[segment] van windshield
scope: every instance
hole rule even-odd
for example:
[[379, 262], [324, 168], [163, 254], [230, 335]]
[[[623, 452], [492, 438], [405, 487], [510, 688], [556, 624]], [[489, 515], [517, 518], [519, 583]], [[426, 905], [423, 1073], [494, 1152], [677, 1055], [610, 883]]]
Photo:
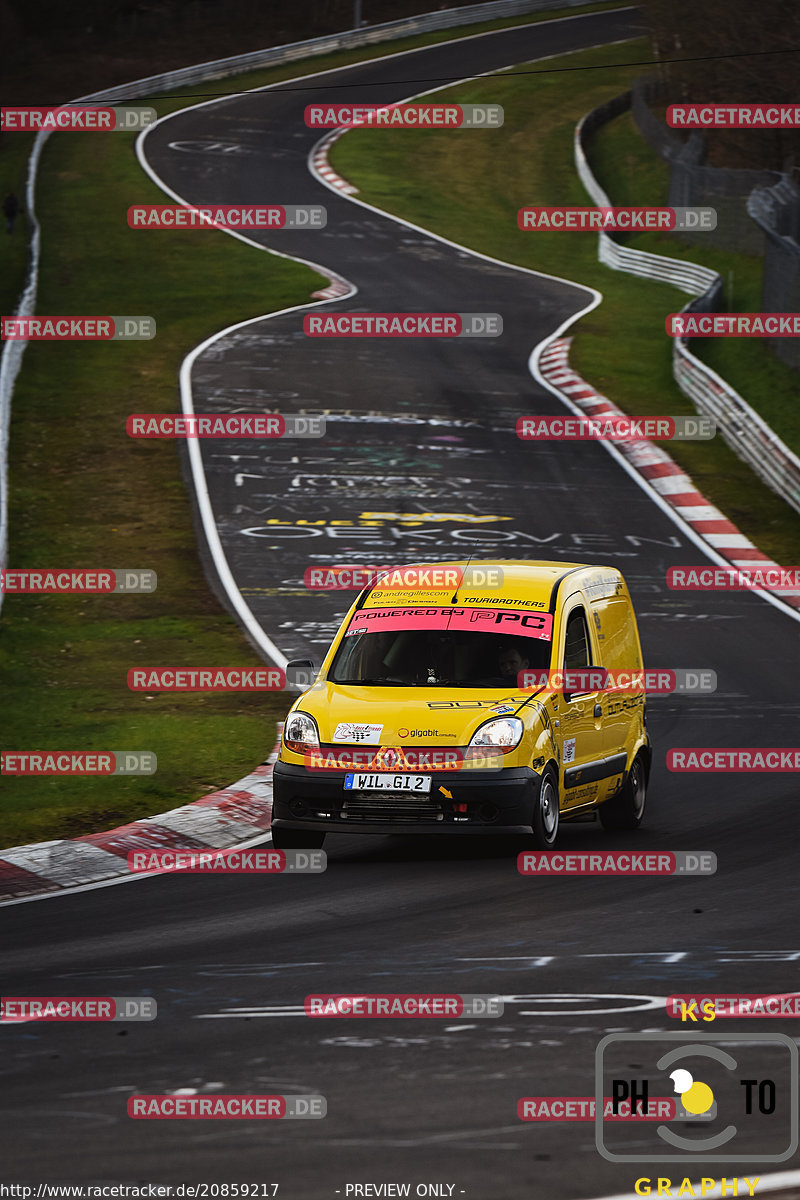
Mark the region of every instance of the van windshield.
[[353, 616], [327, 676], [332, 682], [370, 685], [516, 688], [519, 671], [549, 668], [552, 615], [521, 610], [495, 610], [462, 608], [418, 609], [362, 609]]

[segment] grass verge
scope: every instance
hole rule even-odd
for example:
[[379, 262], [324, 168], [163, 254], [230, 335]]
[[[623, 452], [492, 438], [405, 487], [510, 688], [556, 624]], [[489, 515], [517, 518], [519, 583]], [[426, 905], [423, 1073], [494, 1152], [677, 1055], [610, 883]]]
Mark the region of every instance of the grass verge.
[[158, 754], [159, 771], [151, 777], [76, 778], [4, 777], [0, 813], [4, 845], [83, 833], [185, 803], [235, 780], [265, 758], [273, 745], [275, 723], [291, 702], [279, 694], [133, 694], [125, 686], [130, 666], [261, 665], [236, 625], [211, 595], [198, 559], [191, 513], [175, 442], [131, 441], [124, 431], [129, 412], [178, 410], [177, 370], [183, 357], [197, 343], [226, 324], [308, 300], [321, 278], [303, 265], [253, 249], [221, 233], [161, 232], [144, 237], [120, 221], [133, 194], [157, 203], [164, 196], [139, 170], [131, 135], [54, 135], [45, 146], [38, 189], [38, 214], [43, 233], [38, 309], [39, 313], [142, 313], [156, 317], [158, 335], [151, 343], [30, 343], [15, 390], [10, 435], [10, 566], [149, 567], [158, 572], [158, 590], [151, 595], [95, 597], [6, 596], [0, 621], [0, 670], [3, 676], [3, 749], [142, 749]]
[[[358, 198], [448, 238], [499, 259], [594, 286], [604, 294], [604, 302], [577, 325], [571, 360], [577, 370], [630, 414], [691, 414], [695, 409], [673, 381], [671, 370], [671, 343], [663, 331], [666, 315], [681, 308], [686, 298], [677, 289], [608, 270], [597, 261], [597, 242], [593, 234], [524, 232], [517, 229], [516, 214], [521, 205], [584, 205], [589, 202], [573, 166], [572, 141], [575, 124], [585, 113], [627, 89], [640, 68], [630, 65], [646, 56], [646, 43], [634, 41], [552, 59], [527, 74], [502, 73], [438, 94], [465, 103], [501, 103], [505, 110], [504, 126], [496, 131], [393, 130], [391, 140], [378, 130], [352, 130], [332, 147], [331, 164], [360, 189]], [[670, 444], [670, 453], [691, 475], [700, 489], [768, 555], [787, 565], [800, 561], [800, 516], [774, 494], [718, 438], [711, 442]], [[644, 167], [639, 146], [614, 127], [599, 137], [595, 148], [600, 178], [617, 203], [662, 203], [664, 182], [650, 160]], [[637, 235], [635, 246], [703, 262], [727, 275], [732, 256], [736, 261], [731, 307], [747, 310], [761, 269], [758, 260], [680, 245], [674, 238]], [[787, 393], [777, 405], [789, 441], [792, 414]]]

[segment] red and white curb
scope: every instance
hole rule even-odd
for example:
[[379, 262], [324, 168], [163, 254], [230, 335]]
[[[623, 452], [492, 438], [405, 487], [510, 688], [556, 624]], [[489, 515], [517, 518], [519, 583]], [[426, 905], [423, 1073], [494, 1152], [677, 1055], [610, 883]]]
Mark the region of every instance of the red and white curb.
[[340, 128], [333, 131], [319, 142], [312, 152], [310, 160], [315, 170], [328, 185], [335, 188], [348, 195], [358, 194], [359, 189], [339, 175], [330, 165], [328, 159], [328, 154], [331, 147], [348, 129]]
[[[691, 479], [660, 446], [646, 439], [614, 442], [615, 446], [637, 473], [641, 475], [669, 506], [719, 555], [734, 567], [746, 568], [755, 566], [780, 569], [778, 565], [764, 554], [729, 520], [697, 490]], [[543, 378], [588, 416], [614, 418], [626, 415], [606, 397], [595, 390], [569, 366], [568, 356], [572, 338], [557, 338], [544, 348], [538, 360], [538, 368]], [[800, 608], [800, 592], [782, 592], [774, 594], [791, 607]]]
[[[331, 146], [344, 133], [348, 131], [344, 128], [340, 128], [323, 138], [315, 147], [310, 156], [310, 162], [317, 175], [328, 185], [347, 195], [356, 194], [359, 189], [347, 181], [331, 168], [328, 159], [328, 153]], [[353, 288], [344, 278], [333, 274], [326, 268], [331, 281], [327, 287], [311, 294], [313, 299], [334, 300], [352, 292]]]
[[272, 770], [278, 754], [282, 727], [278, 728], [278, 740], [268, 759], [245, 777], [190, 804], [110, 830], [73, 839], [52, 841], [0, 850], [0, 901], [28, 898], [132, 875], [126, 862], [130, 851], [145, 849], [181, 849], [190, 850], [229, 849], [263, 836], [269, 830], [272, 810]]
[[326, 288], [313, 292], [311, 295], [313, 299], [331, 300], [336, 299], [349, 294], [353, 291], [352, 285], [348, 284], [343, 278], [336, 276], [331, 276], [331, 282]]

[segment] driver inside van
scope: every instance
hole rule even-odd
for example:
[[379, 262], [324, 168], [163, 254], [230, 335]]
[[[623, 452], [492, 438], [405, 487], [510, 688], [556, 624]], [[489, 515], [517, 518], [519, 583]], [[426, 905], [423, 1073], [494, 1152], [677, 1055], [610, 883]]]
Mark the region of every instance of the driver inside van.
[[500, 674], [503, 678], [503, 683], [509, 683], [516, 688], [518, 676], [521, 671], [529, 669], [530, 661], [518, 641], [510, 641], [502, 646], [498, 656], [498, 666]]

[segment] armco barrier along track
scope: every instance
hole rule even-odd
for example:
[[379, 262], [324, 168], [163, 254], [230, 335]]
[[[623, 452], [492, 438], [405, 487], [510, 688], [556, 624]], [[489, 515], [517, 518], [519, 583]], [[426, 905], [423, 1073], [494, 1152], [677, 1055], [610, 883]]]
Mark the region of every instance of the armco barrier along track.
[[[685, 338], [675, 337], [673, 341], [673, 375], [682, 391], [691, 399], [700, 413], [713, 418], [726, 442], [743, 461], [747, 462], [763, 481], [796, 510], [800, 513], [800, 460], [759, 415], [724, 379], [690, 352]], [[722, 280], [716, 272], [702, 266], [618, 245], [606, 232], [598, 233], [598, 258], [612, 269], [671, 284], [694, 297], [681, 311], [697, 310], [714, 311], [722, 293]], [[584, 144], [585, 135], [630, 107], [630, 92], [585, 115], [574, 133], [574, 153], [576, 168], [583, 185], [596, 205], [606, 207], [612, 203], [595, 178], [588, 164]]]

